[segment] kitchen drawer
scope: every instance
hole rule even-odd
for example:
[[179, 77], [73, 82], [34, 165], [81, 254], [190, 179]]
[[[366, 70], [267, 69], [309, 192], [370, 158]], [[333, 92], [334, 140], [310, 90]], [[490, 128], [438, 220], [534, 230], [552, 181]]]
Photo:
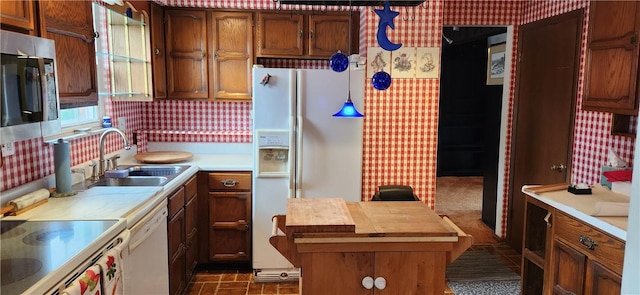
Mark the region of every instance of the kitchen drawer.
[[176, 191], [172, 196], [170, 196], [168, 201], [169, 215], [170, 219], [172, 217], [182, 209], [185, 204], [185, 191], [184, 187], [182, 187]]
[[251, 190], [251, 173], [221, 173], [213, 172], [209, 174], [209, 190], [232, 191]]
[[197, 185], [196, 176], [193, 176], [192, 178], [188, 180], [184, 186], [185, 188], [185, 203], [188, 203], [197, 193]]
[[595, 228], [561, 212], [557, 211], [553, 224], [555, 238], [560, 239], [569, 244], [582, 253], [586, 255], [591, 259], [599, 262], [603, 265], [621, 275], [623, 262], [625, 243], [612, 237], [604, 232]]

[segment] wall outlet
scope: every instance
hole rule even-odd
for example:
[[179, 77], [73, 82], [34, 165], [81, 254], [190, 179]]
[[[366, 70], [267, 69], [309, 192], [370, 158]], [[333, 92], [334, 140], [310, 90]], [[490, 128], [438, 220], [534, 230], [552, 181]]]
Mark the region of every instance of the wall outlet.
[[118, 121], [118, 125], [117, 127], [121, 130], [125, 131], [127, 129], [126, 126], [126, 117], [120, 117], [116, 120]]
[[14, 143], [7, 143], [1, 145], [2, 156], [11, 156], [15, 154], [15, 148]]

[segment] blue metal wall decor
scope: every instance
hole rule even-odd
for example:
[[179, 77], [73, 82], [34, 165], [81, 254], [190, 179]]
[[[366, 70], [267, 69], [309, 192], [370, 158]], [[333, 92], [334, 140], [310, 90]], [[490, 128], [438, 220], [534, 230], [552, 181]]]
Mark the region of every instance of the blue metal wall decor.
[[388, 0], [387, 0], [382, 10], [378, 9], [374, 9], [375, 13], [380, 17], [377, 33], [377, 39], [380, 46], [382, 48], [389, 51], [393, 51], [398, 49], [403, 45], [400, 43], [392, 43], [388, 38], [386, 34], [386, 28], [388, 25], [391, 29], [395, 29], [394, 22], [394, 18], [398, 16], [400, 12], [390, 10], [390, 4]]

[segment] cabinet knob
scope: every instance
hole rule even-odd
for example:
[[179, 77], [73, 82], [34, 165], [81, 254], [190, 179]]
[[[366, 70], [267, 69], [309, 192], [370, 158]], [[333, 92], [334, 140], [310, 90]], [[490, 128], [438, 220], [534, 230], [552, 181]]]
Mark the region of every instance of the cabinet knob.
[[310, 39], [313, 39], [314, 37], [314, 32], [312, 31], [310, 31]]
[[555, 165], [555, 164], [551, 166], [551, 170], [554, 171], [560, 172], [564, 171], [567, 167], [566, 165], [562, 164]]
[[377, 277], [374, 282], [375, 287], [380, 290], [381, 290], [385, 289], [386, 285], [386, 279], [385, 279], [382, 277]]
[[362, 279], [362, 285], [365, 289], [369, 290], [373, 288], [374, 284], [374, 280], [372, 277], [368, 276]]
[[160, 52], [159, 48], [156, 47], [154, 51], [155, 55], [159, 55], [160, 53]]

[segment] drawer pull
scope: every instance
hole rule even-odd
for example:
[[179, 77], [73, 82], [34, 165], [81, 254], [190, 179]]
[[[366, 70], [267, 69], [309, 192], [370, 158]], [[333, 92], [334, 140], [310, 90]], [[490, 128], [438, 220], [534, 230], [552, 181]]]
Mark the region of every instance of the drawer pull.
[[594, 250], [596, 246], [598, 246], [597, 242], [586, 236], [580, 235], [579, 240], [580, 243], [588, 249], [590, 250]]
[[239, 182], [233, 179], [226, 179], [221, 181], [222, 185], [226, 187], [235, 187]]

